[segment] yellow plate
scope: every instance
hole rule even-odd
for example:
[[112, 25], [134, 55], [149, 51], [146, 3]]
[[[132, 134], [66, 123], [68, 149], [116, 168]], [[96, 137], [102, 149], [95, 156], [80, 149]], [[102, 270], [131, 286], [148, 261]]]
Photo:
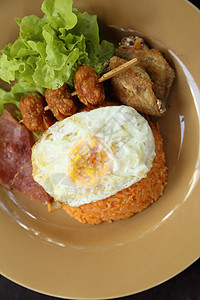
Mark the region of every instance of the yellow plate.
[[[170, 278], [183, 270], [199, 257], [200, 249], [200, 216], [200, 180], [199, 134], [200, 92], [199, 60], [200, 38], [200, 12], [185, 0], [170, 0], [166, 1], [154, 0], [80, 0], [75, 2], [75, 6], [97, 14], [101, 20], [103, 34], [118, 40], [125, 32], [119, 32], [115, 28], [122, 28], [139, 31], [154, 45], [163, 50], [176, 69], [176, 79], [170, 96], [167, 114], [160, 121], [161, 130], [164, 140], [169, 173], [168, 184], [164, 194], [159, 201], [146, 210], [127, 220], [95, 226], [81, 224], [66, 215], [64, 211], [57, 211], [53, 213], [48, 213], [46, 207], [19, 194], [14, 195], [0, 186], [0, 270], [3, 275], [20, 284], [37, 291], [55, 296], [71, 298], [108, 298], [131, 294], [148, 289]], [[14, 0], [0, 2], [1, 49], [6, 42], [12, 42], [17, 35], [18, 28], [13, 20], [14, 16], [21, 17], [32, 13], [41, 15], [40, 8], [42, 0]], [[105, 31], [105, 24], [113, 25]]]

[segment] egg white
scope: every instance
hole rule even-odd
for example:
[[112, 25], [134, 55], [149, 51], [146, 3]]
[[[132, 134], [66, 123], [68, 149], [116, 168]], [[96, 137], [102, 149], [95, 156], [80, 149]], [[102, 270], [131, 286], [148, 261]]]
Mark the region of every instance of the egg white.
[[[77, 206], [107, 198], [117, 192], [130, 186], [145, 177], [151, 168], [155, 155], [155, 144], [153, 135], [150, 127], [147, 121], [135, 109], [123, 105], [121, 106], [103, 107], [87, 112], [78, 113], [70, 117], [56, 123], [48, 129], [37, 143], [33, 146], [32, 151], [33, 178], [37, 182], [56, 200], [72, 206]], [[70, 158], [70, 153], [79, 141], [86, 141], [94, 138], [102, 145], [112, 163], [110, 169], [101, 179], [97, 184], [90, 186], [78, 185], [72, 181], [68, 170], [71, 163]]]

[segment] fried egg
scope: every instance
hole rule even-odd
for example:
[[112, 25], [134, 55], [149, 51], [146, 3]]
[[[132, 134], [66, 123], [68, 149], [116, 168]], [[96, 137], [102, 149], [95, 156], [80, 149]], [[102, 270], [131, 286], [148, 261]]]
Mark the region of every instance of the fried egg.
[[104, 199], [130, 186], [145, 177], [151, 168], [155, 155], [155, 147], [154, 138], [150, 127], [146, 119], [139, 114], [136, 110], [130, 107], [122, 105], [98, 108], [87, 112], [81, 112], [56, 123], [52, 126], [43, 134], [41, 138], [32, 148], [32, 162], [33, 170], [32, 175], [35, 181], [39, 183], [55, 200], [62, 202], [71, 206], [79, 206], [88, 203]]

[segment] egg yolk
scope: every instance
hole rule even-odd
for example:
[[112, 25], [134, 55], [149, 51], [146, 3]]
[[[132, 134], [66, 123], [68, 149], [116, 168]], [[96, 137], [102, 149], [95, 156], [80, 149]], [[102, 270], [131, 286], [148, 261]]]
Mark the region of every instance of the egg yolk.
[[71, 180], [78, 186], [93, 186], [99, 183], [102, 179], [104, 175], [112, 170], [112, 161], [111, 156], [108, 152], [104, 145], [100, 141], [95, 138], [89, 138], [89, 139], [81, 141], [75, 145], [69, 154], [69, 160], [70, 162], [68, 170]]

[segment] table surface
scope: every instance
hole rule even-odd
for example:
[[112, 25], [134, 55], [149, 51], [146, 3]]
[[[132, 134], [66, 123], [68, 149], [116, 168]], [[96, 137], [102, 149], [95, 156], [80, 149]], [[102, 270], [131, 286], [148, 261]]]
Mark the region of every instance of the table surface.
[[[200, 300], [200, 259], [199, 259], [185, 270], [176, 276], [169, 280], [153, 288], [143, 292], [133, 295], [121, 298], [125, 300], [155, 300], [160, 299], [165, 300]], [[3, 300], [57, 300], [61, 298], [44, 295], [30, 290], [23, 287], [15, 283], [0, 275], [0, 299]], [[190, 0], [190, 1], [200, 9], [200, 0]]]

